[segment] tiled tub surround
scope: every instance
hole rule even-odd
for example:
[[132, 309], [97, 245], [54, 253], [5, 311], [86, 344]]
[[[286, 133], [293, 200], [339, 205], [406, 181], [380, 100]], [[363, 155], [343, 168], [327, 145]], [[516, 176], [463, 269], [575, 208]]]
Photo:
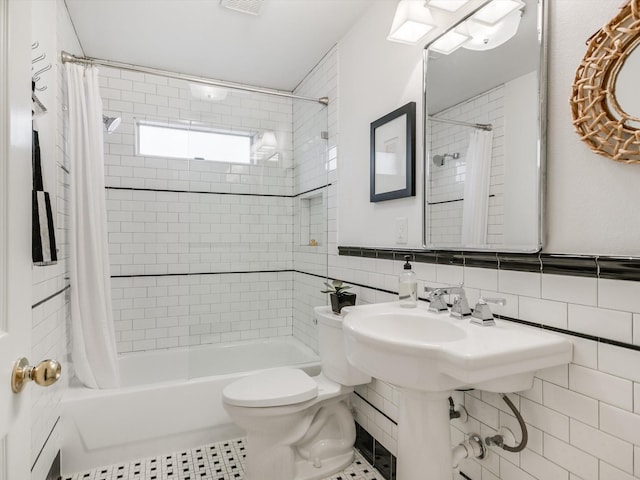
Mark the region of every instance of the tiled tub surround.
[[[122, 117], [122, 123], [114, 135], [105, 135], [105, 175], [114, 314], [119, 353], [288, 335], [293, 335], [294, 298], [303, 297], [297, 304], [311, 307], [325, 302], [309, 304], [310, 295], [304, 289], [294, 295], [293, 272], [311, 273], [309, 280], [320, 291], [327, 268], [326, 211], [326, 151], [327, 109], [323, 105], [284, 98], [229, 90], [224, 100], [210, 101], [194, 97], [187, 82], [108, 68], [102, 68], [101, 89], [106, 115]], [[278, 155], [270, 160], [258, 158], [250, 165], [208, 161], [138, 156], [136, 151], [135, 122], [142, 120], [256, 134], [273, 130], [278, 142]], [[326, 85], [327, 62], [319, 65], [301, 85], [310, 92]], [[315, 335], [307, 334], [304, 341], [314, 346]], [[311, 322], [302, 319], [302, 330]]]
[[[436, 251], [426, 252], [350, 247], [340, 247], [341, 255], [330, 258], [330, 276], [355, 283], [361, 301], [376, 302], [395, 300], [402, 254], [415, 254], [414, 268], [419, 280], [419, 287], [453, 285], [464, 281], [471, 307], [481, 295], [507, 298], [506, 306], [491, 305], [494, 312], [509, 320], [522, 321], [566, 335], [574, 344], [574, 361], [567, 366], [537, 372], [532, 390], [508, 395], [525, 418], [529, 434], [529, 444], [523, 452], [515, 454], [491, 447], [491, 454], [483, 461], [465, 461], [460, 468], [467, 477], [476, 480], [496, 479], [629, 480], [640, 477], [640, 302], [640, 263], [638, 259], [597, 256], [573, 256], [546, 254], [515, 254]], [[354, 397], [357, 422], [384, 447], [396, 456], [398, 393], [391, 385], [375, 380], [370, 385], [357, 388]], [[464, 433], [476, 432], [485, 437], [505, 425], [520, 437], [517, 421], [497, 394], [475, 391], [453, 393], [455, 402], [465, 405], [471, 417], [466, 425], [452, 420], [452, 439], [455, 444], [463, 440]]]

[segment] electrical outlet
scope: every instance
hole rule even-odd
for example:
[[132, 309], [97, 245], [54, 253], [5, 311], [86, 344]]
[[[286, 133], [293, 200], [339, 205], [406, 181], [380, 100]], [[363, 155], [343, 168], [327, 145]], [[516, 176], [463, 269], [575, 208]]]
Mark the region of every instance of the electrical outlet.
[[396, 244], [408, 244], [408, 221], [407, 217], [396, 217]]

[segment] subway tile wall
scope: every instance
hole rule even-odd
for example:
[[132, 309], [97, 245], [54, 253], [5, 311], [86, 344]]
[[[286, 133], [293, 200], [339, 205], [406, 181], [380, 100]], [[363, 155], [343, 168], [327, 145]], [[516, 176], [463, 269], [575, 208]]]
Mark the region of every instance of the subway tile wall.
[[[223, 100], [207, 100], [193, 94], [188, 82], [158, 76], [103, 67], [100, 71], [100, 88], [105, 115], [122, 117], [122, 123], [114, 134], [105, 135], [105, 185], [113, 187], [128, 187], [222, 193], [248, 193], [282, 195], [291, 195], [293, 186], [292, 131], [292, 100], [284, 97], [228, 90]], [[137, 121], [153, 121], [154, 123], [241, 133], [257, 136], [266, 131], [275, 133], [279, 156], [269, 159], [258, 157], [253, 165], [230, 164], [194, 159], [175, 159], [137, 156], [135, 126]]]
[[[230, 91], [222, 102], [195, 98], [187, 82], [107, 68], [101, 68], [101, 90], [106, 114], [123, 118], [117, 133], [105, 136], [105, 175], [114, 315], [119, 353], [296, 334], [306, 343], [317, 349], [313, 326], [313, 306], [327, 302], [320, 293], [327, 269], [326, 196], [327, 107], [321, 104], [265, 95]], [[141, 120], [258, 134], [274, 130], [278, 143], [278, 155], [269, 159], [257, 158], [252, 166], [209, 161], [136, 156], [135, 122]], [[318, 97], [327, 96], [327, 79], [336, 81], [333, 51], [302, 81], [295, 94]], [[304, 281], [293, 282], [294, 275]]]
[[[313, 307], [328, 304], [328, 294], [323, 294], [328, 268], [327, 259], [329, 248], [329, 230], [331, 226], [329, 208], [331, 183], [335, 180], [336, 170], [331, 168], [331, 160], [336, 154], [337, 132], [337, 47], [334, 46], [304, 79], [296, 89], [294, 94], [315, 98], [328, 97], [329, 103], [326, 107], [316, 103], [298, 102], [294, 103], [294, 149], [296, 161], [294, 190], [298, 197], [294, 201], [294, 229], [293, 252], [294, 275], [293, 290], [293, 335], [314, 350], [318, 350], [317, 327], [314, 323]], [[323, 132], [327, 132], [328, 139], [323, 137]], [[315, 240], [317, 245], [312, 245], [310, 240]]]
[[[429, 222], [429, 243], [441, 245], [460, 245], [461, 239], [464, 185], [470, 128], [465, 126], [453, 125], [434, 120], [430, 124], [430, 155], [459, 154], [459, 158], [446, 157], [443, 166], [430, 165]], [[436, 114], [437, 118], [493, 125], [493, 143], [489, 195], [490, 193], [487, 232], [487, 243], [491, 245], [503, 245], [504, 229], [504, 164], [505, 160], [504, 143], [504, 86], [500, 86]]]
[[117, 346], [120, 353], [282, 336], [292, 335], [292, 304], [293, 272], [287, 271], [276, 273], [245, 273], [154, 276], [137, 276], [112, 279], [112, 294]]
[[113, 275], [173, 274], [292, 269], [293, 199], [288, 197], [153, 191], [120, 190], [106, 189], [111, 270]]
[[[48, 134], [53, 136], [53, 142], [42, 145], [45, 149], [41, 150], [43, 165], [51, 161], [56, 167], [47, 171], [55, 174], [55, 178], [45, 178], [46, 187], [49, 191], [55, 211], [54, 222], [58, 260], [57, 264], [49, 266], [32, 266], [32, 316], [31, 351], [26, 353], [32, 364], [48, 358], [55, 359], [61, 363], [63, 371], [60, 381], [48, 388], [30, 387], [31, 403], [31, 479], [40, 480], [45, 478], [59, 449], [62, 442], [58, 421], [61, 413], [60, 402], [74, 372], [70, 356], [70, 322], [68, 265], [69, 251], [68, 237], [69, 221], [69, 160], [67, 150], [67, 132], [64, 107], [67, 103], [66, 82], [61, 64], [54, 61], [51, 70], [42, 76], [49, 90], [38, 94], [49, 111], [39, 123], [40, 129], [49, 129]], [[39, 38], [41, 48], [50, 53], [56, 50], [64, 31], [71, 26], [61, 0], [45, 6], [52, 14], [56, 28], [52, 37]], [[51, 146], [53, 151], [46, 149]]]
[[[491, 447], [490, 455], [483, 461], [467, 460], [459, 469], [472, 479], [619, 479], [640, 478], [640, 402], [636, 399], [640, 389], [640, 350], [637, 346], [638, 311], [622, 303], [613, 308], [609, 302], [599, 300], [599, 290], [608, 288], [612, 280], [540, 273], [494, 270], [450, 265], [444, 275], [438, 268], [416, 268], [420, 291], [426, 286], [453, 285], [452, 275], [464, 281], [485, 275], [489, 280], [487, 289], [477, 280], [466, 289], [471, 305], [482, 295], [507, 298], [507, 306], [494, 308], [495, 312], [506, 316], [568, 331], [567, 336], [574, 344], [574, 358], [572, 364], [538, 372], [532, 390], [508, 395], [523, 414], [529, 433], [529, 446], [518, 455]], [[392, 453], [397, 454], [397, 392], [393, 387], [378, 381], [356, 389], [354, 402], [358, 422]], [[401, 272], [402, 262], [367, 258], [334, 256], [331, 260], [330, 275], [361, 284], [356, 289], [362, 302], [375, 302], [395, 300], [394, 294], [366, 287], [396, 291], [393, 285]], [[482, 437], [493, 434], [501, 426], [509, 427], [520, 438], [517, 420], [496, 394], [481, 391], [453, 392], [456, 403], [463, 404], [472, 418], [465, 425], [456, 419], [452, 423], [452, 439], [455, 445], [471, 432], [480, 433]], [[640, 282], [617, 280], [616, 286], [635, 296], [640, 295]], [[550, 276], [556, 283], [568, 287], [565, 297], [543, 288]], [[591, 285], [576, 299], [570, 286], [577, 279]], [[491, 280], [496, 272], [500, 277], [509, 276], [497, 289]]]

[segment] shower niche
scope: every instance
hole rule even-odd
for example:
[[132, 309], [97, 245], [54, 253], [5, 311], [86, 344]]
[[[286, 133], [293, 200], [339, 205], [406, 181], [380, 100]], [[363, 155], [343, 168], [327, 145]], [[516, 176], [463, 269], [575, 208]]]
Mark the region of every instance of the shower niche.
[[317, 247], [321, 246], [326, 235], [326, 222], [325, 215], [326, 207], [323, 192], [311, 192], [313, 193], [303, 194], [298, 198], [299, 238], [299, 247]]

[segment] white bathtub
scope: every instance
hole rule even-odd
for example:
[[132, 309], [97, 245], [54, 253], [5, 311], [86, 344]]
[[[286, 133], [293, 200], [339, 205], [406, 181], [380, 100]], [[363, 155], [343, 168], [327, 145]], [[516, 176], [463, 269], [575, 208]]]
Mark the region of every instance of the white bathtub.
[[313, 351], [292, 337], [129, 354], [119, 359], [123, 387], [118, 389], [94, 390], [79, 387], [70, 388], [62, 403], [63, 444], [61, 453], [62, 473], [66, 475], [101, 466], [177, 451], [241, 436], [243, 432], [232, 423], [222, 406], [221, 397], [223, 387], [236, 379], [263, 369], [292, 365], [314, 375], [320, 372], [319, 358]]

